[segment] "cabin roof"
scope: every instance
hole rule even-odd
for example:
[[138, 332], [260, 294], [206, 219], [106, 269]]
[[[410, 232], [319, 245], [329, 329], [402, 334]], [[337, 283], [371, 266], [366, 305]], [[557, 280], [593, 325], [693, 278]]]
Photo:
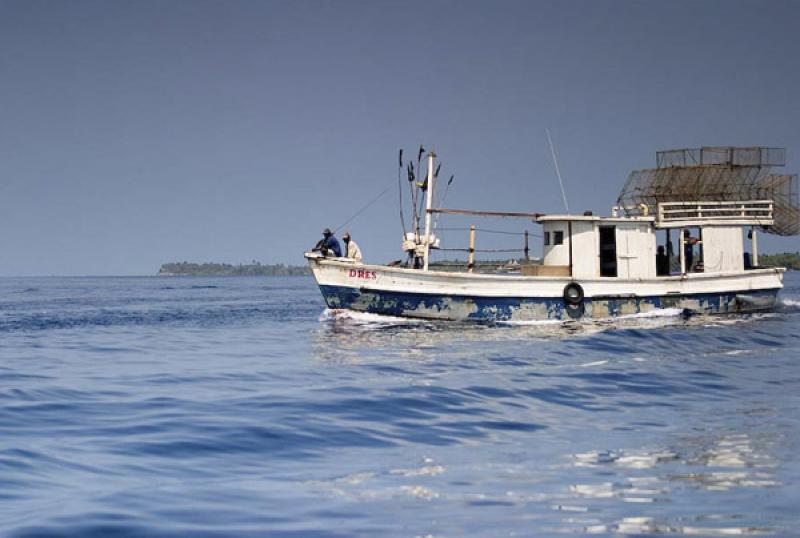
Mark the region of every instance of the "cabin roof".
[[578, 221], [601, 222], [626, 223], [652, 223], [656, 219], [652, 216], [641, 216], [621, 217], [605, 216], [583, 215], [544, 215], [537, 218], [537, 222], [557, 222]]

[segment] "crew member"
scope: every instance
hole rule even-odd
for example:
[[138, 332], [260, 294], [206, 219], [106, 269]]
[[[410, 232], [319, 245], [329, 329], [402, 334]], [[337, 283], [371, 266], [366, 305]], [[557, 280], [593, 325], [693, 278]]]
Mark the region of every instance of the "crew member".
[[353, 241], [348, 231], [343, 236], [343, 240], [345, 244], [346, 257], [353, 259], [357, 262], [362, 262], [362, 255], [359, 247], [355, 241]]
[[690, 230], [686, 229], [683, 233], [684, 233], [684, 243], [683, 254], [685, 262], [685, 270], [688, 274], [688, 272], [692, 272], [694, 249], [694, 245], [698, 243], [698, 239], [691, 237]]
[[339, 242], [328, 227], [323, 230], [323, 239], [321, 239], [313, 249], [315, 251], [319, 251], [325, 256], [341, 257], [342, 254]]
[[670, 274], [669, 258], [665, 251], [665, 247], [662, 245], [657, 246], [656, 265], [657, 276], [665, 276]]

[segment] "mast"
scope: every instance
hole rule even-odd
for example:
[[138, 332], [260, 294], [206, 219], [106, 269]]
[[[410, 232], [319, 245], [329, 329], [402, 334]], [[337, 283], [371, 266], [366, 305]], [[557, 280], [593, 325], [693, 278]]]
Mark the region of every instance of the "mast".
[[428, 154], [428, 174], [427, 179], [426, 202], [425, 227], [424, 244], [424, 262], [423, 269], [428, 270], [429, 263], [431, 224], [431, 212], [433, 204], [433, 194], [435, 186], [434, 167], [434, 162], [436, 155], [431, 150]]

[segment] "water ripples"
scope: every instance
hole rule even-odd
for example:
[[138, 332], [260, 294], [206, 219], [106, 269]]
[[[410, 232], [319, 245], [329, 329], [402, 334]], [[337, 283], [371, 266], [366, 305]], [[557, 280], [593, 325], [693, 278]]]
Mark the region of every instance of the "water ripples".
[[446, 324], [325, 311], [310, 279], [0, 279], [0, 535], [14, 537], [53, 536], [437, 536], [681, 534], [696, 535], [786, 535], [800, 525], [794, 510], [800, 500], [800, 420], [795, 417], [800, 395], [800, 280], [789, 274], [782, 308], [771, 314], [723, 318], [686, 318], [677, 311], [605, 322], [508, 325]]

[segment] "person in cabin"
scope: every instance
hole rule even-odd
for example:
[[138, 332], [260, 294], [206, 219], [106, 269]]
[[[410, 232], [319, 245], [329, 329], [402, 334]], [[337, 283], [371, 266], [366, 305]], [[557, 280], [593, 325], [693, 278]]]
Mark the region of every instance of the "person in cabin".
[[683, 254], [685, 262], [685, 272], [692, 272], [693, 266], [694, 249], [694, 245], [698, 243], [698, 239], [691, 236], [691, 231], [687, 229], [683, 231], [684, 235], [684, 243]]
[[350, 236], [349, 232], [344, 232], [346, 233], [342, 236], [345, 246], [345, 257], [353, 259], [357, 262], [362, 262], [362, 255], [359, 247], [355, 241]]
[[323, 230], [323, 239], [320, 240], [314, 248], [313, 251], [319, 251], [325, 256], [341, 257], [342, 253], [340, 244], [328, 227]]
[[670, 269], [669, 258], [667, 254], [663, 245], [659, 245], [657, 248], [656, 261], [656, 268], [657, 276], [666, 276], [670, 274]]

